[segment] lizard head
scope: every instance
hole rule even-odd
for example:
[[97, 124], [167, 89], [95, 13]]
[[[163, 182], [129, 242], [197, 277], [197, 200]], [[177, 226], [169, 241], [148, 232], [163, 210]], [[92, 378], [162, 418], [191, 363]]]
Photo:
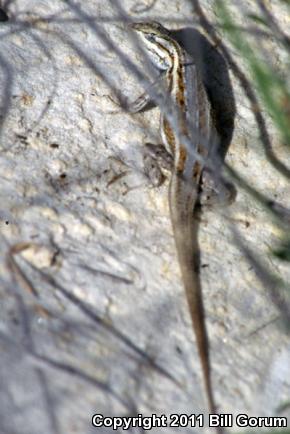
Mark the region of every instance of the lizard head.
[[170, 32], [164, 27], [160, 23], [152, 21], [154, 22], [140, 22], [131, 24], [130, 27], [138, 33], [140, 37], [153, 64], [159, 69], [166, 70], [172, 66], [172, 57], [176, 48], [177, 42], [170, 36]]

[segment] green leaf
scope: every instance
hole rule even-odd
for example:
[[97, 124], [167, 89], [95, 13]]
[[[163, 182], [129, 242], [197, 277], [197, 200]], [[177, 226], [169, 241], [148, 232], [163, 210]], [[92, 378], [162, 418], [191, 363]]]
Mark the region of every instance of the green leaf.
[[281, 413], [289, 409], [290, 409], [290, 400], [283, 402], [282, 404], [278, 406], [276, 410], [277, 414]]
[[268, 29], [269, 25], [266, 20], [262, 18], [262, 17], [255, 14], [248, 14], [247, 17], [253, 21], [257, 23], [261, 24], [267, 27]]
[[288, 242], [282, 244], [281, 246], [276, 249], [275, 249], [272, 251], [273, 255], [280, 259], [281, 260], [286, 261], [290, 261], [290, 241], [286, 241]]

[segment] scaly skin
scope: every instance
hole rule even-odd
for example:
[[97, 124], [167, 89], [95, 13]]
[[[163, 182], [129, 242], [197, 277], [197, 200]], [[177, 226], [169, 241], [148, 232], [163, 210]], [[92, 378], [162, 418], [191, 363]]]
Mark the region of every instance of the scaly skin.
[[[174, 162], [169, 191], [169, 206], [177, 253], [188, 304], [202, 367], [205, 386], [210, 413], [216, 413], [211, 380], [208, 338], [206, 333], [204, 310], [198, 272], [198, 257], [196, 225], [194, 225], [193, 215], [197, 200], [204, 162], [209, 153], [212, 142], [216, 139], [216, 135], [211, 117], [211, 107], [201, 79], [193, 60], [179, 44], [176, 40], [171, 37], [170, 32], [158, 23], [152, 22], [148, 23], [135, 23], [131, 26], [140, 36], [150, 58], [155, 66], [166, 73], [166, 84], [172, 105], [176, 110], [177, 114], [178, 132], [176, 128], [176, 124], [166, 119], [165, 115], [161, 114], [161, 133], [164, 144], [168, 152], [173, 156]], [[144, 97], [144, 104], [138, 100], [138, 111], [148, 103], [148, 96]], [[185, 135], [187, 139], [185, 144], [181, 141]], [[221, 428], [217, 428], [218, 433], [224, 432]], [[200, 155], [202, 159], [197, 159], [195, 155]]]

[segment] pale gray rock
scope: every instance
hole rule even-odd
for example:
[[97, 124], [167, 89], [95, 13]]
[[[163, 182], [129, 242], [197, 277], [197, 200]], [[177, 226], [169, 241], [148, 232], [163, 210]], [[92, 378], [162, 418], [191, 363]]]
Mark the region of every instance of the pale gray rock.
[[[189, 1], [102, 1], [15, 0], [7, 3], [8, 22], [0, 22], [1, 152], [0, 159], [1, 298], [0, 333], [1, 356], [0, 367], [0, 433], [8, 434], [112, 433], [112, 428], [97, 429], [91, 426], [92, 415], [98, 413], [107, 416], [162, 415], [179, 414], [207, 414], [206, 404], [199, 362], [176, 258], [167, 204], [167, 182], [158, 189], [151, 188], [143, 170], [142, 155], [144, 142], [160, 143], [158, 108], [135, 115], [127, 114], [118, 104], [118, 96], [132, 100], [142, 92], [142, 84], [135, 73], [144, 61], [133, 36], [129, 33], [125, 20], [157, 19], [174, 30], [198, 24]], [[239, 188], [236, 202], [230, 208], [207, 212], [202, 217], [200, 236], [202, 260], [201, 274], [211, 349], [213, 380], [217, 402], [221, 413], [245, 413], [252, 416], [274, 416], [278, 406], [289, 399], [289, 366], [290, 348], [281, 310], [275, 304], [272, 290], [258, 278], [256, 267], [245, 258], [242, 246], [235, 240], [233, 227], [240, 241], [252, 250], [255, 257], [266, 262], [269, 271], [289, 282], [289, 267], [271, 256], [270, 247], [280, 238], [277, 226], [262, 206]], [[253, 186], [285, 207], [289, 206], [289, 183], [266, 159], [249, 103], [235, 76], [231, 73], [237, 107], [234, 135], [226, 161]], [[283, 161], [288, 153], [274, 134], [274, 126], [268, 121], [276, 152]], [[200, 432], [199, 428], [175, 428], [167, 426], [162, 432]], [[209, 18], [214, 19], [212, 1], [200, 1]], [[273, 54], [278, 61], [283, 56], [276, 46]]]

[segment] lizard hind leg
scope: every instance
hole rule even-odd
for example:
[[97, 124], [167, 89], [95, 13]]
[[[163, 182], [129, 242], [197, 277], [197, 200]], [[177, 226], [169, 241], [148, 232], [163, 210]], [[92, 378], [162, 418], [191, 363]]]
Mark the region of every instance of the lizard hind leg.
[[156, 145], [149, 143], [145, 143], [145, 152], [143, 156], [144, 170], [145, 174], [149, 180], [152, 186], [158, 187], [163, 184], [166, 178], [163, 172], [166, 171], [171, 171], [174, 163], [172, 155], [168, 152], [162, 144]]
[[230, 205], [235, 199], [237, 193], [234, 185], [227, 181], [221, 178], [217, 182], [216, 178], [210, 171], [205, 168], [203, 171], [200, 185], [200, 189], [198, 199], [198, 204], [202, 206], [216, 207]]

